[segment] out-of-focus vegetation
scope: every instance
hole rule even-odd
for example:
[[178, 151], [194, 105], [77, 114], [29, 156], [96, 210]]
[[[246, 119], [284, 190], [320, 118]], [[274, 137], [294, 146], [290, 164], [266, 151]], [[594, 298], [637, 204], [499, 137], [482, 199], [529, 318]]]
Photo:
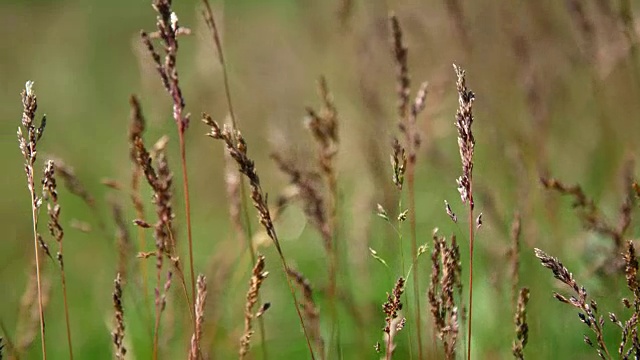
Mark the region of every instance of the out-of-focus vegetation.
[[[212, 3], [221, 32], [237, 119], [272, 205], [289, 184], [269, 155], [277, 151], [304, 165], [315, 162], [315, 145], [304, 125], [306, 105], [317, 107], [316, 79], [325, 75], [339, 113], [338, 196], [339, 292], [339, 352], [344, 359], [375, 358], [374, 343], [383, 341], [384, 316], [381, 307], [401, 271], [396, 233], [375, 213], [380, 202], [394, 217], [398, 201], [389, 163], [391, 137], [397, 133], [395, 65], [391, 51], [388, 15], [393, 10], [403, 25], [413, 85], [429, 80], [426, 109], [417, 120], [424, 141], [417, 158], [416, 209], [418, 244], [431, 244], [432, 230], [437, 227], [442, 235], [456, 234], [461, 245], [463, 274], [467, 274], [468, 256], [464, 216], [454, 180], [461, 174], [454, 119], [457, 103], [453, 62], [466, 68], [468, 86], [476, 93], [474, 131], [476, 142], [474, 189], [477, 211], [485, 214], [475, 242], [473, 359], [509, 358], [514, 334], [510, 259], [510, 226], [516, 212], [522, 219], [520, 286], [530, 287], [529, 341], [524, 353], [530, 358], [584, 358], [596, 355], [582, 340], [587, 330], [574, 312], [551, 297], [558, 284], [533, 256], [534, 246], [561, 258], [604, 310], [623, 314], [620, 298], [628, 295], [621, 272], [600, 271], [613, 245], [609, 238], [583, 229], [568, 199], [542, 189], [540, 175], [580, 184], [614, 223], [626, 191], [623, 175], [629, 161], [637, 158], [640, 142], [640, 65], [637, 28], [630, 33], [620, 14], [640, 13], [638, 2], [623, 12], [624, 1], [466, 1], [459, 16], [446, 5], [457, 1], [267, 1], [232, 0]], [[130, 93], [139, 95], [148, 123], [145, 139], [149, 145], [165, 134], [169, 136], [169, 163], [173, 170], [177, 237], [182, 261], [188, 260], [177, 137], [170, 101], [138, 36], [141, 29], [154, 31], [156, 14], [148, 1], [4, 1], [0, 3], [0, 157], [4, 174], [0, 220], [4, 234], [0, 247], [0, 322], [5, 339], [19, 338], [19, 309], [33, 259], [30, 204], [15, 134], [21, 116], [20, 92], [27, 80], [35, 81], [39, 114], [47, 114], [48, 126], [39, 147], [40, 162], [51, 155], [65, 160], [96, 199], [97, 214], [60, 185], [72, 335], [76, 359], [111, 359], [112, 293], [118, 251], [109, 203], [116, 201], [125, 207], [127, 221], [136, 219], [129, 195], [100, 184], [106, 177], [129, 185], [131, 169], [128, 139]], [[235, 358], [242, 333], [245, 297], [252, 266], [249, 255], [229, 222], [222, 146], [202, 135], [209, 130], [198, 121], [202, 110], [223, 122], [228, 114], [220, 65], [198, 1], [174, 1], [180, 23], [194, 32], [179, 39], [178, 68], [187, 111], [193, 114], [186, 141], [191, 190], [196, 273], [206, 274], [209, 282], [203, 350], [210, 358]], [[272, 305], [263, 317], [269, 358], [303, 358], [309, 355], [274, 247], [263, 237], [252, 207], [249, 211], [259, 253], [265, 254], [269, 273], [260, 297]], [[321, 239], [305, 218], [302, 205], [294, 203], [275, 221], [287, 259], [311, 281], [319, 307], [322, 335], [330, 335], [326, 290], [327, 272]], [[137, 270], [141, 261], [153, 275], [155, 261], [130, 257], [131, 277], [124, 290], [128, 358], [151, 358], [153, 303], [144, 303]], [[162, 359], [186, 358], [191, 329], [178, 283], [174, 282], [160, 335]], [[62, 299], [55, 264], [48, 262], [53, 291], [45, 313], [49, 356], [53, 359], [67, 358]], [[420, 274], [424, 345], [429, 359], [440, 357], [426, 295], [431, 266], [426, 253], [412, 271]], [[412, 287], [406, 286], [407, 328], [398, 334], [395, 358], [417, 358]], [[619, 344], [619, 330], [607, 322], [604, 337], [611, 350]], [[261, 358], [263, 345], [258, 332], [253, 336], [251, 357]], [[640, 223], [635, 216], [624, 239], [638, 239]], [[143, 184], [148, 219], [154, 219], [150, 190]], [[461, 220], [454, 225], [443, 208], [446, 199]], [[41, 357], [37, 339], [23, 358]], [[370, 247], [389, 263], [389, 270], [370, 256]], [[404, 226], [405, 257], [410, 258], [408, 226]], [[88, 234], [71, 226], [78, 222], [91, 224]], [[465, 354], [465, 331], [460, 331], [459, 354]], [[137, 229], [129, 221], [134, 246], [138, 250]], [[153, 250], [152, 232], [147, 232], [147, 251]], [[576, 12], [574, 3], [582, 3], [584, 12]], [[336, 341], [329, 358], [337, 358]]]

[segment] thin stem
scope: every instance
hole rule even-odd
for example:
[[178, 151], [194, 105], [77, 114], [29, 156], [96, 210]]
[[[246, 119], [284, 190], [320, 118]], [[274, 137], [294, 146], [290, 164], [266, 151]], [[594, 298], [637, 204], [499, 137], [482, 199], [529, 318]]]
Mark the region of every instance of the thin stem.
[[289, 289], [293, 298], [293, 302], [296, 309], [296, 313], [298, 313], [298, 317], [302, 326], [302, 332], [304, 333], [304, 337], [307, 341], [307, 346], [309, 349], [309, 353], [311, 356], [311, 360], [317, 359], [313, 353], [313, 349], [311, 346], [311, 340], [309, 339], [309, 335], [300, 311], [300, 306], [298, 306], [298, 298], [292, 284], [287, 271], [289, 267], [280, 248], [280, 245], [276, 245], [280, 258], [284, 272], [284, 274], [287, 279], [287, 284], [289, 285]]
[[[184, 138], [185, 128], [180, 121], [179, 130], [179, 141], [181, 160], [184, 198], [187, 227], [189, 255], [189, 263], [191, 280], [192, 300], [195, 300], [196, 293], [195, 286], [195, 276], [193, 258], [193, 250], [192, 231], [191, 220], [190, 201], [188, 181], [186, 158], [185, 140]], [[195, 311], [195, 303], [192, 310]], [[194, 331], [195, 329], [195, 321], [194, 323]]]
[[36, 197], [33, 186], [33, 178], [30, 179], [31, 184], [30, 188], [31, 192], [32, 208], [32, 218], [34, 238], [34, 248], [36, 267], [36, 272], [38, 296], [38, 304], [40, 328], [42, 355], [43, 360], [46, 360], [46, 352], [45, 329], [43, 308], [40, 266], [39, 252], [37, 228], [38, 218], [37, 209], [35, 205], [36, 203]]
[[[61, 279], [63, 294], [63, 298], [65, 315], [66, 329], [67, 339], [69, 350], [69, 356], [70, 360], [73, 360], [73, 356], [71, 336], [69, 314], [69, 310], [67, 296], [66, 278], [65, 274], [64, 267], [61, 267]], [[62, 242], [60, 242], [60, 255], [62, 259], [63, 249]]]
[[[473, 284], [473, 260], [474, 238], [474, 231], [473, 208], [473, 200], [470, 200], [469, 203], [469, 215], [468, 219], [469, 227], [469, 247], [470, 251], [469, 260], [469, 320], [468, 324], [467, 345], [467, 359], [470, 360], [471, 358], [471, 346], [472, 324], [472, 306]], [[473, 199], [470, 184], [469, 198]]]
[[[407, 169], [408, 192], [410, 228], [412, 251], [412, 263], [417, 265], [417, 254], [418, 250], [417, 247], [416, 226], [415, 203], [415, 164], [413, 161], [409, 161]], [[418, 353], [419, 359], [423, 359], [422, 337], [421, 326], [421, 312], [420, 303], [419, 280], [419, 271], [415, 271], [413, 279], [413, 287], [415, 300], [416, 322], [416, 326], [418, 342]]]
[[[405, 269], [404, 244], [403, 246], [403, 236], [401, 232], [401, 228], [402, 222], [398, 221], [398, 228], [395, 227], [390, 223], [396, 232], [398, 236], [399, 242], [399, 247], [401, 259], [402, 274], [406, 274]], [[400, 193], [400, 197], [398, 203], [398, 214], [402, 213], [402, 193]], [[413, 359], [412, 347], [409, 345], [409, 359]], [[410, 325], [409, 328], [409, 338], [413, 338], [413, 332]], [[407, 306], [407, 313], [409, 310], [409, 306]], [[407, 278], [409, 276], [407, 273]]]

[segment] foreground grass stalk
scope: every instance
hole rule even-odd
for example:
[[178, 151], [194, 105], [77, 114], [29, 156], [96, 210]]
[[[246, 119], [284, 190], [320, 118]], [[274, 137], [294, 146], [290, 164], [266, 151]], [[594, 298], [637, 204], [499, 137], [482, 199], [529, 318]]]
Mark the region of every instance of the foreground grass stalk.
[[60, 214], [61, 208], [58, 202], [57, 184], [55, 177], [55, 168], [53, 160], [49, 160], [46, 164], [43, 177], [43, 196], [49, 199], [47, 206], [49, 221], [48, 225], [50, 234], [53, 236], [58, 245], [58, 251], [56, 255], [60, 270], [62, 291], [63, 293], [63, 303], [66, 327], [66, 333], [69, 352], [69, 358], [73, 360], [73, 355], [69, 315], [69, 311], [65, 270], [64, 266], [63, 243], [64, 231], [60, 223]]
[[[426, 104], [427, 82], [421, 84], [412, 103], [410, 98], [411, 92], [411, 84], [408, 65], [408, 50], [403, 41], [403, 32], [398, 19], [393, 13], [389, 18], [392, 36], [392, 51], [396, 65], [398, 104], [399, 130], [404, 136], [404, 146], [408, 154], [408, 163], [406, 169], [408, 192], [410, 230], [412, 257], [412, 265], [417, 266], [418, 252], [416, 229], [415, 196], [415, 173], [417, 153], [422, 140], [417, 128], [417, 117], [424, 109]], [[423, 353], [420, 296], [420, 271], [416, 271], [413, 280], [413, 286], [415, 301], [415, 320], [418, 344], [418, 353], [419, 359], [423, 359]]]
[[258, 212], [259, 219], [268, 236], [272, 241], [278, 253], [294, 304], [306, 341], [310, 355], [312, 360], [316, 360], [308, 333], [304, 321], [292, 282], [288, 275], [289, 268], [275, 229], [268, 206], [266, 197], [261, 187], [260, 179], [256, 171], [254, 162], [247, 155], [247, 145], [238, 129], [221, 128], [208, 114], [203, 114], [203, 122], [211, 127], [210, 132], [206, 134], [212, 138], [224, 141], [228, 152], [238, 165], [240, 172], [246, 176], [250, 183], [252, 191], [251, 196], [254, 206]]
[[[232, 100], [228, 77], [228, 72], [219, 33], [211, 7], [208, 0], [203, 0], [204, 9], [203, 14], [207, 25], [211, 30], [213, 41], [217, 51], [218, 59], [222, 69], [224, 90], [229, 114], [233, 128], [237, 129], [238, 127]], [[253, 246], [253, 233], [248, 211], [247, 197], [244, 177], [240, 177], [240, 190], [241, 210], [244, 218], [245, 224], [247, 246], [251, 256], [251, 261], [255, 264], [257, 260], [256, 252]], [[263, 359], [267, 359], [268, 355], [265, 338], [265, 330], [263, 317], [261, 315], [258, 320], [260, 331], [260, 338], [262, 346]], [[260, 294], [258, 292], [258, 301], [261, 302]]]
[[[473, 261], [474, 239], [474, 202], [472, 190], [473, 157], [474, 153], [475, 141], [471, 128], [474, 118], [473, 119], [472, 107], [475, 97], [474, 93], [468, 89], [466, 85], [465, 72], [462, 68], [454, 64], [453, 66], [457, 77], [457, 81], [456, 85], [458, 93], [459, 107], [456, 114], [456, 126], [458, 133], [458, 144], [462, 165], [462, 175], [456, 181], [462, 202], [468, 205], [469, 247], [469, 316], [467, 336], [467, 359], [471, 358], [472, 316], [473, 284]], [[480, 217], [477, 224], [480, 225]]]
[[[43, 308], [42, 289], [40, 263], [39, 253], [40, 239], [37, 229], [39, 208], [41, 201], [36, 194], [35, 190], [34, 171], [34, 166], [36, 159], [36, 146], [42, 135], [46, 124], [46, 118], [43, 117], [40, 127], [36, 128], [34, 121], [37, 107], [37, 100], [32, 88], [33, 82], [28, 80], [22, 93], [23, 113], [21, 122], [22, 126], [18, 128], [18, 137], [20, 150], [25, 159], [25, 171], [27, 179], [27, 185], [30, 193], [32, 216], [32, 225], [34, 240], [34, 254], [36, 266], [37, 289], [38, 295], [38, 305], [41, 341], [42, 358], [46, 360], [46, 351], [45, 328]], [[26, 137], [24, 136], [22, 127], [27, 132]]]
[[[191, 30], [180, 27], [177, 16], [172, 10], [170, 0], [153, 0], [153, 8], [158, 12], [157, 23], [157, 32], [149, 34], [143, 31], [141, 35], [143, 43], [153, 59], [165, 89], [171, 97], [173, 104], [173, 117], [176, 123], [178, 130], [182, 174], [185, 211], [189, 254], [189, 265], [191, 280], [191, 290], [192, 300], [191, 304], [192, 318], [195, 318], [196, 281], [193, 260], [193, 247], [189, 189], [186, 159], [185, 138], [185, 132], [189, 123], [189, 114], [184, 114], [185, 104], [180, 86], [176, 62], [178, 47], [177, 35], [189, 34]], [[164, 46], [164, 63], [150, 40], [157, 37], [161, 39]], [[193, 325], [195, 333], [195, 322]]]

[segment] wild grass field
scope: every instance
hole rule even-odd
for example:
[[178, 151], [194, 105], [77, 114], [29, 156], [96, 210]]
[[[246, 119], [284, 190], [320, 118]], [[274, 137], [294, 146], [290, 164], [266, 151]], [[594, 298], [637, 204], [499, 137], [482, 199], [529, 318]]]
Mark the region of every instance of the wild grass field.
[[637, 158], [640, 147], [640, 3], [629, 0], [426, 1], [410, 0], [267, 0], [187, 1], [5, 0], [0, 2], [0, 157], [4, 174], [0, 221], [5, 235], [0, 247], [0, 359], [368, 359], [614, 359], [639, 358], [640, 284], [636, 254], [640, 232]]

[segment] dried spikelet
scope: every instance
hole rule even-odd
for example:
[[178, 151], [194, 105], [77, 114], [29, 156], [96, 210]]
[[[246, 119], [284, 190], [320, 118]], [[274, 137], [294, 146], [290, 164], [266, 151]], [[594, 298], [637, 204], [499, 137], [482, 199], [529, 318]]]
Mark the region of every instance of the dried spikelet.
[[201, 354], [201, 341], [204, 323], [205, 302], [207, 294], [206, 279], [204, 275], [200, 274], [197, 279], [197, 292], [195, 308], [195, 320], [196, 326], [194, 334], [192, 335], [189, 356], [189, 360], [196, 360], [202, 357]]
[[410, 99], [411, 93], [411, 88], [408, 65], [408, 50], [403, 41], [403, 33], [398, 18], [392, 13], [389, 18], [392, 36], [392, 52], [396, 63], [398, 103], [399, 129], [404, 134], [405, 140], [404, 146], [407, 150], [408, 154], [408, 160], [411, 164], [415, 164], [417, 152], [421, 143], [421, 139], [416, 126], [417, 117], [425, 109], [428, 83], [423, 82], [417, 92], [412, 104]]
[[64, 309], [68, 344], [71, 360], [73, 357], [73, 353], [71, 339], [71, 335], [69, 315], [69, 310], [67, 296], [66, 277], [64, 265], [63, 246], [64, 231], [60, 223], [60, 217], [61, 207], [58, 201], [58, 197], [54, 161], [48, 160], [45, 167], [42, 181], [43, 187], [43, 198], [48, 199], [47, 208], [49, 217], [48, 226], [49, 231], [58, 245], [58, 250], [56, 254], [56, 259], [59, 265], [61, 277], [61, 283], [63, 294]]
[[408, 50], [403, 41], [403, 32], [396, 14], [391, 14], [389, 18], [391, 28], [393, 49], [392, 49], [394, 58], [396, 62], [398, 103], [397, 108], [399, 119], [406, 119], [408, 115], [411, 89], [410, 91], [410, 78], [408, 72]]
[[393, 172], [393, 176], [392, 180], [398, 190], [402, 190], [404, 182], [404, 178], [406, 170], [407, 163], [407, 159], [406, 155], [405, 150], [400, 144], [397, 138], [393, 138], [392, 145], [392, 155], [390, 156]]
[[[174, 217], [172, 205], [172, 192], [171, 188], [173, 175], [169, 169], [166, 155], [163, 149], [157, 152], [157, 170], [153, 167], [149, 152], [147, 151], [141, 138], [137, 138], [135, 142], [137, 151], [137, 160], [143, 171], [149, 184], [154, 191], [153, 200], [156, 207], [156, 212], [158, 219], [155, 226], [155, 231], [156, 247], [159, 255], [164, 253], [171, 254], [175, 246], [172, 234], [172, 228], [171, 223]], [[157, 257], [161, 259], [162, 255]]]
[[165, 308], [166, 304], [166, 295], [171, 284], [172, 272], [167, 272], [167, 279], [163, 286], [165, 292], [161, 293], [161, 274], [163, 269], [164, 257], [167, 256], [171, 259], [180, 276], [180, 280], [184, 283], [184, 278], [178, 262], [178, 257], [174, 257], [170, 251], [174, 249], [174, 240], [171, 223], [174, 217], [172, 206], [172, 193], [171, 189], [172, 179], [172, 175], [168, 168], [165, 152], [162, 149], [157, 152], [158, 160], [158, 170], [154, 169], [149, 152], [147, 150], [141, 138], [135, 138], [136, 154], [136, 159], [146, 177], [147, 181], [153, 190], [153, 200], [156, 210], [157, 220], [154, 228], [156, 267], [155, 312], [154, 352], [157, 356], [158, 346], [158, 333], [161, 315]]
[[255, 316], [253, 308], [258, 301], [260, 288], [269, 273], [265, 271], [265, 256], [259, 255], [256, 263], [253, 269], [249, 290], [247, 293], [245, 307], [244, 332], [240, 340], [240, 348], [239, 353], [240, 359], [243, 359], [249, 351], [251, 338], [254, 332], [252, 323]]
[[625, 307], [634, 309], [631, 315], [624, 323], [618, 319], [614, 313], [609, 313], [609, 319], [622, 330], [621, 339], [618, 349], [618, 353], [622, 359], [627, 359], [632, 358], [635, 353], [636, 358], [640, 353], [640, 341], [637, 328], [640, 321], [640, 282], [638, 278], [638, 261], [635, 252], [635, 248], [632, 241], [628, 241], [626, 251], [623, 255], [625, 266], [625, 275], [628, 287], [634, 296], [633, 303], [624, 297], [622, 301]]
[[124, 319], [123, 299], [122, 288], [122, 278], [120, 273], [118, 273], [114, 282], [114, 291], [112, 296], [114, 309], [114, 320], [115, 328], [112, 333], [112, 337], [114, 346], [116, 359], [120, 360], [124, 360], [127, 351], [124, 345], [125, 328]]
[[462, 165], [462, 175], [456, 180], [463, 204], [468, 202], [473, 210], [474, 203], [471, 186], [472, 182], [473, 160], [475, 141], [471, 128], [474, 120], [472, 108], [475, 97], [474, 93], [468, 89], [466, 85], [465, 70], [454, 64], [454, 69], [457, 76], [457, 86], [459, 105], [456, 115], [456, 126], [458, 133], [458, 144]]
[[309, 280], [301, 273], [291, 268], [287, 269], [288, 276], [291, 277], [301, 290], [303, 295], [301, 302], [302, 310], [308, 325], [310, 335], [316, 347], [316, 350], [322, 360], [325, 358], [325, 350], [324, 352], [325, 342], [321, 335], [320, 326], [320, 312], [313, 298], [313, 289]]
[[[593, 300], [589, 300], [587, 290], [578, 284], [573, 277], [572, 273], [556, 258], [550, 256], [541, 250], [536, 248], [535, 254], [540, 260], [543, 266], [552, 270], [554, 277], [570, 287], [577, 297], [575, 295], [568, 298], [558, 293], [554, 293], [554, 297], [562, 303], [570, 304], [580, 310], [579, 315], [581, 321], [592, 330], [596, 337], [596, 345], [595, 349], [602, 358], [605, 353], [609, 359], [611, 357], [604, 342], [602, 329], [604, 321], [603, 316], [598, 316], [597, 310], [597, 303]], [[588, 345], [591, 341], [585, 336]]]
[[64, 268], [62, 248], [62, 243], [64, 235], [64, 231], [60, 224], [60, 220], [59, 218], [61, 209], [58, 200], [58, 196], [54, 168], [54, 164], [52, 160], [48, 160], [45, 166], [42, 183], [43, 185], [43, 198], [48, 200], [47, 208], [49, 217], [48, 228], [50, 233], [56, 241], [59, 249], [56, 255], [56, 258], [62, 271]]
[[456, 346], [459, 330], [459, 309], [456, 303], [455, 295], [457, 291], [459, 297], [462, 291], [461, 282], [461, 267], [459, 249], [454, 235], [451, 239], [451, 245], [448, 244], [445, 238], [438, 236], [436, 231], [434, 231], [433, 238], [433, 247], [431, 255], [432, 269], [430, 284], [427, 294], [431, 311], [434, 321], [434, 331], [443, 344], [446, 359], [455, 359]]
[[135, 142], [137, 138], [142, 138], [142, 135], [146, 127], [146, 121], [143, 115], [140, 103], [136, 96], [132, 95], [130, 98], [130, 106], [131, 110], [129, 131], [128, 136], [129, 140], [130, 158], [133, 164], [131, 183], [131, 197], [137, 216], [141, 218], [144, 214], [144, 205], [139, 193], [139, 185], [142, 172], [141, 168], [137, 161], [137, 152]]
[[383, 310], [386, 316], [385, 321], [385, 325], [383, 329], [386, 339], [386, 359], [389, 360], [392, 356], [394, 345], [393, 339], [398, 331], [402, 329], [402, 326], [398, 326], [398, 324], [404, 325], [404, 318], [398, 323], [395, 321], [398, 317], [398, 312], [402, 310], [403, 305], [401, 301], [401, 296], [404, 291], [405, 279], [401, 276], [396, 283], [391, 294], [387, 293], [387, 300], [383, 305]]
[[[188, 34], [189, 31], [180, 27], [177, 16], [171, 9], [171, 1], [167, 0], [153, 0], [153, 8], [158, 12], [157, 23], [157, 32], [151, 34], [141, 31], [141, 35], [142, 41], [152, 58], [165, 89], [171, 97], [173, 101], [173, 117], [181, 132], [185, 130], [188, 126], [189, 120], [189, 114], [184, 114], [185, 103], [179, 83], [179, 79], [176, 64], [176, 59], [178, 48], [177, 36], [181, 34]], [[164, 52], [164, 62], [151, 41], [152, 38], [158, 38], [162, 41]]]
[[526, 308], [529, 298], [529, 289], [525, 287], [520, 289], [517, 306], [514, 318], [516, 337], [512, 346], [512, 352], [515, 358], [519, 360], [524, 360], [524, 355], [523, 351], [528, 341], [528, 326], [526, 316]]
[[281, 252], [280, 246], [267, 203], [267, 200], [262, 190], [259, 177], [255, 169], [255, 164], [247, 155], [247, 145], [239, 131], [226, 126], [222, 128], [207, 114], [203, 114], [203, 122], [212, 128], [207, 135], [215, 139], [224, 141], [228, 152], [238, 165], [240, 172], [248, 178], [252, 190], [251, 195], [252, 200], [257, 211], [260, 222], [266, 230], [268, 236], [271, 238], [279, 252]]

